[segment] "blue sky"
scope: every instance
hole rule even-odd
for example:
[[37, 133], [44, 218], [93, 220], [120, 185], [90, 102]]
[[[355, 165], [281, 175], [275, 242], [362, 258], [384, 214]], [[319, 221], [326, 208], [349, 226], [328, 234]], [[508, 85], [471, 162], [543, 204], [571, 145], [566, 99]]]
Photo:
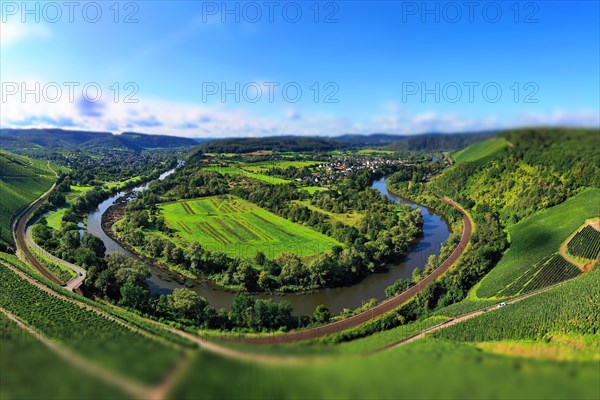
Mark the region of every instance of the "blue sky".
[[103, 2], [77, 2], [72, 10], [62, 2], [2, 2], [1, 49], [2, 110], [0, 121], [2, 127], [56, 127], [121, 131], [130, 130], [198, 137], [294, 134], [389, 133], [450, 132], [527, 125], [599, 126], [600, 10], [598, 1], [478, 2], [471, 9], [463, 2], [342, 1], [332, 2], [220, 2], [179, 1]]

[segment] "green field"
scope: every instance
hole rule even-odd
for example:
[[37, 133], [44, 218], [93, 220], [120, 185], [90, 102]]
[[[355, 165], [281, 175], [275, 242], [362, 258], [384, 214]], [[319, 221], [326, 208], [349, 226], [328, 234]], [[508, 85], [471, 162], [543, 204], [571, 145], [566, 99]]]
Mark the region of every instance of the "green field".
[[[10, 231], [10, 220], [18, 211], [40, 196], [50, 188], [56, 179], [55, 173], [48, 166], [47, 162], [17, 155], [4, 151], [0, 151], [0, 198], [2, 199], [0, 203], [0, 242], [8, 243], [12, 243], [12, 239]], [[54, 165], [54, 170], [59, 170]]]
[[346, 225], [353, 226], [360, 222], [363, 216], [361, 213], [355, 212], [348, 213], [344, 214], [335, 213], [324, 210], [311, 204], [310, 200], [296, 200], [295, 203], [306, 207], [317, 212], [327, 215], [332, 223], [339, 222]]
[[558, 250], [562, 242], [589, 218], [598, 215], [600, 189], [588, 189], [569, 199], [563, 203], [547, 209], [508, 227], [511, 244], [509, 248], [495, 267], [483, 279], [477, 288], [476, 295], [483, 298], [491, 297], [496, 295], [518, 279], [533, 266]]
[[285, 169], [289, 167], [293, 167], [301, 169], [305, 167], [318, 166], [319, 164], [328, 163], [314, 160], [304, 161], [289, 161], [275, 160], [271, 162], [248, 163], [244, 163], [241, 167], [245, 170], [251, 172], [263, 172], [268, 170], [272, 168], [278, 168]]
[[341, 244], [330, 237], [289, 221], [241, 199], [231, 196], [213, 196], [194, 200], [162, 204], [159, 208], [168, 226], [178, 232], [178, 241], [186, 243], [197, 241], [204, 247], [210, 250], [220, 251], [245, 258], [253, 257], [257, 251], [262, 251], [269, 259], [283, 252], [292, 252], [301, 256], [316, 254], [329, 250], [332, 246]]
[[[116, 187], [122, 187], [127, 184], [133, 182], [137, 182], [141, 180], [141, 176], [136, 176], [123, 181], [111, 182], [106, 183], [105, 185], [108, 189], [112, 189]], [[73, 190], [73, 185], [72, 188]]]
[[69, 193], [67, 193], [66, 198], [67, 204], [61, 207], [56, 210], [49, 213], [45, 216], [49, 227], [56, 229], [60, 229], [62, 218], [68, 208], [82, 195], [86, 192], [94, 188], [93, 186], [70, 185], [70, 189], [71, 189]]
[[396, 152], [391, 150], [375, 149], [362, 149], [357, 151], [357, 154], [393, 154]]
[[498, 153], [503, 149], [508, 146], [508, 142], [503, 138], [491, 138], [484, 141], [471, 145], [466, 148], [454, 153], [453, 157], [456, 162], [471, 162], [482, 161], [493, 156]]
[[307, 191], [308, 193], [313, 194], [318, 191], [327, 190], [328, 190], [327, 188], [316, 186], [305, 186], [307, 187], [302, 187], [299, 189]]
[[210, 166], [202, 168], [203, 170], [220, 172], [221, 174], [242, 175], [251, 178], [266, 182], [272, 184], [286, 184], [292, 181], [284, 179], [262, 174], [259, 173], [249, 172], [237, 167], [229, 166]]

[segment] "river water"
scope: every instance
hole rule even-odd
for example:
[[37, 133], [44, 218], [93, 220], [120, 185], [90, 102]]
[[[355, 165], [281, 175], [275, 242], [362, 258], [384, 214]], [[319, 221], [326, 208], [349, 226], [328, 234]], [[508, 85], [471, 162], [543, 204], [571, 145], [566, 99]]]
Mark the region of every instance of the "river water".
[[[428, 257], [432, 254], [439, 254], [440, 247], [450, 236], [450, 227], [442, 216], [425, 207], [400, 198], [388, 192], [386, 185], [386, 178], [374, 182], [372, 186], [392, 201], [405, 203], [420, 209], [424, 219], [423, 236], [412, 245], [408, 254], [384, 272], [372, 274], [353, 286], [320, 290], [309, 293], [299, 294], [276, 295], [258, 294], [258, 298], [270, 298], [277, 301], [286, 300], [292, 304], [295, 315], [311, 314], [317, 305], [324, 304], [335, 315], [345, 308], [356, 309], [373, 297], [383, 301], [386, 288], [400, 278], [410, 278], [415, 268], [423, 269], [427, 262]], [[184, 279], [153, 265], [148, 265], [152, 276], [147, 280], [152, 293], [170, 293], [176, 288], [187, 287], [206, 297], [211, 305], [218, 308], [230, 306], [234, 293], [219, 286], [210, 281], [199, 283]], [[102, 214], [121, 197], [126, 196], [127, 192], [120, 192], [100, 204], [97, 210], [87, 216], [87, 231], [102, 239], [107, 249], [107, 253], [120, 252], [136, 259], [140, 259], [104, 233], [101, 224]], [[163, 179], [175, 170], [171, 170], [161, 175], [159, 179]], [[143, 190], [148, 186], [141, 186], [132, 191], [138, 192]]]

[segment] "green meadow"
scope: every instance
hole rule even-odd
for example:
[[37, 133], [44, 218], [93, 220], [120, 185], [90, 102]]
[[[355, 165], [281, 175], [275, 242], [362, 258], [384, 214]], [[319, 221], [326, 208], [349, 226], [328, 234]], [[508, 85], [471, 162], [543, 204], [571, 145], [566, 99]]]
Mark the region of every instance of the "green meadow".
[[237, 167], [229, 166], [207, 166], [202, 169], [209, 171], [214, 171], [218, 172], [222, 174], [239, 175], [243, 175], [247, 177], [263, 181], [272, 184], [285, 184], [291, 182], [291, 181], [284, 179], [262, 174], [253, 172], [249, 172], [243, 169]]
[[291, 167], [299, 168], [310, 167], [315, 167], [325, 162], [313, 160], [303, 161], [295, 161], [276, 160], [269, 162], [244, 163], [242, 167], [245, 170], [252, 172], [263, 172], [268, 170], [272, 168], [278, 168], [285, 169]]
[[520, 277], [531, 267], [553, 253], [557, 252], [563, 241], [588, 219], [598, 215], [600, 210], [599, 205], [600, 189], [588, 189], [556, 206], [544, 210], [515, 224], [508, 227], [509, 236], [511, 243], [509, 248], [498, 263], [483, 279], [477, 287], [476, 296], [485, 298], [494, 296]]
[[346, 225], [353, 226], [360, 222], [363, 216], [363, 214], [354, 211], [350, 213], [344, 213], [346, 214], [329, 212], [311, 204], [310, 200], [295, 200], [294, 203], [304, 206], [310, 209], [326, 215], [329, 217], [330, 221], [334, 223], [339, 222]]
[[304, 186], [306, 187], [302, 187], [299, 189], [307, 191], [309, 194], [313, 194], [317, 192], [317, 191], [328, 190], [328, 189], [323, 187], [317, 186]]
[[69, 193], [67, 193], [66, 198], [67, 204], [50, 213], [46, 215], [46, 218], [48, 226], [54, 229], [60, 229], [61, 224], [63, 216], [68, 208], [82, 195], [93, 188], [93, 186], [83, 185], [71, 185], [70, 188], [71, 189]]
[[335, 245], [341, 244], [325, 235], [280, 217], [253, 204], [233, 196], [212, 196], [200, 199], [161, 204], [159, 208], [168, 226], [177, 231], [177, 241], [185, 243], [196, 241], [209, 250], [221, 251], [228, 254], [248, 258], [252, 257], [261, 250], [267, 257], [272, 258], [283, 252], [290, 252], [303, 256], [325, 252]]

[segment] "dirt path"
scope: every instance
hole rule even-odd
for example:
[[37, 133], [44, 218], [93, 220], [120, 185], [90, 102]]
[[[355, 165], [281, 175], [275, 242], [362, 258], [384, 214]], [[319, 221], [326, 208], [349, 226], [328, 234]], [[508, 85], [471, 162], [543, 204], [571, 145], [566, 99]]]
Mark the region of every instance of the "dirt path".
[[587, 226], [591, 226], [595, 229], [600, 231], [600, 227], [599, 225], [600, 221], [599, 217], [594, 219], [589, 219], [565, 240], [560, 247], [559, 252], [561, 256], [571, 263], [576, 266], [584, 272], [589, 272], [594, 263], [593, 261], [587, 262], [582, 262], [577, 260], [570, 255], [567, 250], [567, 246], [574, 236], [582, 230]]

